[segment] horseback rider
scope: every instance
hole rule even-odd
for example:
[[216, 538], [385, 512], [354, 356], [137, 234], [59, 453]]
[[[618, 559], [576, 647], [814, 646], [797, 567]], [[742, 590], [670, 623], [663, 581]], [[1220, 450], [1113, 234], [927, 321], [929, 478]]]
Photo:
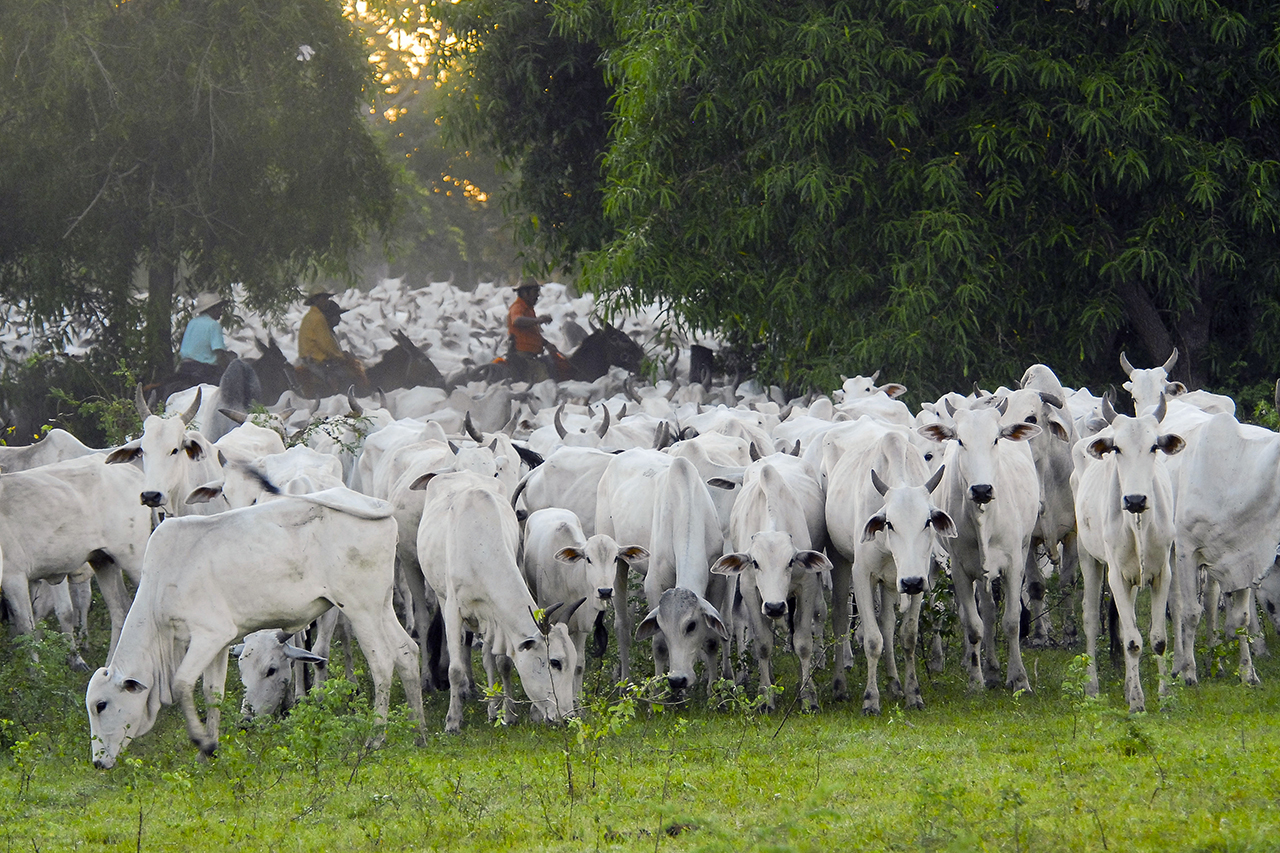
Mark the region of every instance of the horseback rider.
[[236, 356], [226, 348], [220, 323], [226, 299], [211, 292], [203, 292], [196, 297], [192, 318], [185, 329], [179, 351], [181, 360], [177, 372], [177, 377], [190, 382], [182, 387], [202, 383], [217, 385], [225, 366]]
[[358, 394], [367, 393], [368, 382], [363, 364], [353, 355], [341, 348], [333, 331], [345, 312], [332, 298], [334, 294], [321, 290], [307, 298], [303, 304], [310, 306], [300, 323], [298, 339], [299, 370], [300, 380], [304, 391], [319, 396], [341, 393], [354, 384]]
[[551, 377], [548, 368], [541, 358], [543, 353], [558, 354], [558, 350], [543, 338], [541, 327], [553, 321], [551, 315], [538, 315], [535, 309], [541, 290], [540, 282], [531, 277], [524, 277], [514, 287], [517, 297], [509, 309], [507, 319], [509, 342], [506, 358], [516, 378], [530, 382], [538, 382]]

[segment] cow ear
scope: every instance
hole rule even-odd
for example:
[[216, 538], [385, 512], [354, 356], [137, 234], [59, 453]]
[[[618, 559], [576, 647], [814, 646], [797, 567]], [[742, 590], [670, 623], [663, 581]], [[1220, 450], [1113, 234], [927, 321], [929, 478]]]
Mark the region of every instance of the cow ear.
[[1187, 393], [1187, 388], [1182, 382], [1167, 382], [1165, 388], [1165, 392], [1168, 396], [1173, 397]]
[[957, 536], [958, 532], [953, 520], [946, 512], [940, 509], [932, 509], [930, 514], [929, 523], [938, 535], [945, 538], [953, 538]]
[[728, 576], [738, 574], [750, 566], [752, 562], [748, 555], [739, 553], [732, 553], [720, 557], [712, 566], [710, 570], [713, 573]]
[[223, 495], [224, 480], [217, 480], [197, 487], [190, 492], [185, 501], [186, 505], [193, 505], [209, 502]]
[[410, 490], [424, 490], [429, 484], [437, 475], [437, 473], [433, 472], [422, 475], [414, 480], [410, 485]]
[[109, 453], [105, 460], [105, 464], [114, 464], [131, 462], [138, 458], [142, 453], [140, 445], [140, 439], [136, 439], [126, 444], [125, 444]]
[[1056, 438], [1065, 441], [1069, 441], [1069, 433], [1064, 423], [1056, 418], [1049, 418], [1047, 426], [1049, 432]]
[[527, 637], [516, 646], [519, 651], [526, 652], [534, 648], [537, 644], [539, 638], [533, 637]]
[[619, 550], [619, 556], [627, 561], [644, 559], [650, 557], [650, 552], [646, 549], [640, 546], [631, 546]]
[[324, 657], [304, 649], [301, 649], [289, 644], [284, 644], [283, 649], [286, 658], [305, 663], [309, 663], [317, 665], [327, 664], [328, 660]]
[[565, 547], [556, 552], [554, 556], [557, 561], [568, 563], [584, 560], [586, 559], [586, 554], [577, 548], [571, 547]]
[[896, 398], [906, 393], [908, 389], [903, 385], [895, 383], [888, 383], [877, 388], [886, 394], [891, 398]]
[[1180, 452], [1185, 448], [1186, 444], [1182, 437], [1175, 434], [1168, 434], [1157, 437], [1157, 446], [1167, 455], [1174, 455]]
[[864, 527], [863, 535], [861, 541], [865, 542], [870, 541], [874, 538], [875, 534], [889, 527], [885, 513], [878, 513], [870, 518]]
[[1042, 429], [1037, 425], [1024, 422], [1020, 422], [1003, 427], [1000, 432], [1000, 437], [1008, 440], [1017, 442], [1028, 440], [1034, 438], [1042, 433]]
[[205, 449], [199, 440], [191, 438], [186, 438], [182, 443], [183, 448], [189, 458], [194, 461], [199, 461], [204, 458]]
[[827, 556], [820, 552], [811, 550], [805, 550], [797, 552], [793, 558], [792, 562], [802, 567], [808, 572], [814, 572], [827, 571], [833, 568], [832, 564]]
[[638, 642], [649, 638], [653, 636], [659, 631], [658, 618], [658, 612], [656, 608], [648, 614], [637, 627], [635, 638]]
[[955, 429], [939, 423], [922, 426], [917, 428], [918, 434], [930, 440], [940, 443], [950, 439], [955, 439]]
[[1095, 458], [1100, 459], [1106, 454], [1115, 449], [1114, 441], [1109, 438], [1098, 438], [1091, 442], [1087, 447], [1087, 452]]
[[229, 649], [229, 654], [237, 658], [241, 656], [245, 647], [244, 643], [233, 644]]
[[137, 679], [129, 678], [124, 681], [122, 686], [126, 692], [133, 694], [144, 692], [150, 688]]
[[711, 603], [704, 600], [700, 600], [703, 620], [707, 628], [712, 631], [723, 641], [727, 642], [730, 638], [729, 633], [721, 618], [719, 613]]

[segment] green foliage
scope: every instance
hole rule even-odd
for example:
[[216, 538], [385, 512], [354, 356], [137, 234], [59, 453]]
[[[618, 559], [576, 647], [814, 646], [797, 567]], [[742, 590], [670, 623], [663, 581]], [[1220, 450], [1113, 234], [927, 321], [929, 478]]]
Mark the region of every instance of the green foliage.
[[34, 754], [56, 754], [63, 744], [83, 733], [86, 723], [82, 677], [69, 668], [68, 662], [72, 649], [70, 638], [56, 631], [47, 631], [42, 634], [18, 635], [4, 640], [0, 652], [0, 749], [17, 750], [12, 756], [29, 769]]

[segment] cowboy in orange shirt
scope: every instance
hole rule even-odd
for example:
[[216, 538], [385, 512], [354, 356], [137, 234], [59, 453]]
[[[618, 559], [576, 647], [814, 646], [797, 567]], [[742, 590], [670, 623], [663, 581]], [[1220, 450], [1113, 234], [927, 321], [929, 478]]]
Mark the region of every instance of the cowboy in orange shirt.
[[510, 345], [507, 356], [516, 378], [535, 383], [549, 378], [548, 369], [539, 357], [545, 350], [554, 351], [554, 347], [545, 341], [540, 328], [553, 320], [549, 315], [538, 315], [534, 309], [540, 293], [540, 284], [533, 278], [525, 277], [515, 286], [517, 298], [509, 308], [507, 323]]

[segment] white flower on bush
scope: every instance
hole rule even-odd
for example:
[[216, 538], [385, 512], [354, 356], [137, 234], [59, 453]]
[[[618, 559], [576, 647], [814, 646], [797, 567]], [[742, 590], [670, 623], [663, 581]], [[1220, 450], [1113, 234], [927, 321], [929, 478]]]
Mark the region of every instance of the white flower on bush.
[[314, 55], [315, 51], [311, 46], [304, 44], [299, 47], [299, 51], [296, 58], [299, 61], [308, 61]]

